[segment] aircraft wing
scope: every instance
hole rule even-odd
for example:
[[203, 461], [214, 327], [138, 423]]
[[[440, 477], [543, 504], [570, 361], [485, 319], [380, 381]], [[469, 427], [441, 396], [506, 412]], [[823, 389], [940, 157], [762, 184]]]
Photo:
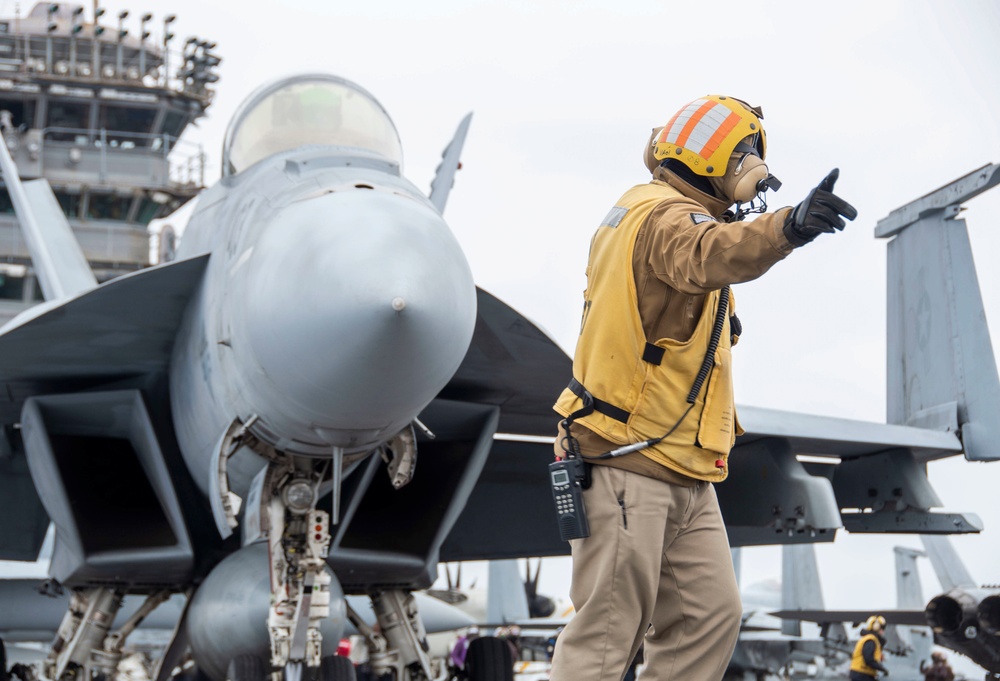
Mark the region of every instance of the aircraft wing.
[[446, 399], [494, 405], [502, 408], [497, 432], [535, 436], [553, 436], [557, 415], [552, 410], [553, 402], [572, 376], [572, 361], [556, 343], [532, 322], [488, 292], [478, 288], [478, 312], [473, 339], [465, 358], [455, 375], [438, 397]]
[[[848, 622], [856, 625], [865, 621], [876, 611], [868, 610], [784, 610], [770, 613], [777, 618], [812, 622], [820, 624]], [[905, 626], [928, 626], [924, 610], [878, 610], [877, 614], [884, 616], [888, 624], [893, 624]]]
[[201, 277], [209, 256], [202, 256], [166, 264], [117, 278], [24, 321], [17, 317], [0, 333], [0, 380], [6, 389], [0, 408], [0, 422], [9, 424], [18, 422], [22, 401], [28, 396], [71, 383], [99, 381], [104, 382], [163, 370], [169, 360], [173, 340], [189, 298]]
[[895, 448], [908, 449], [922, 462], [962, 453], [962, 444], [954, 432], [807, 414], [756, 407], [738, 406], [737, 413], [746, 433], [737, 440], [738, 445], [745, 445], [761, 439], [774, 437], [787, 439], [797, 455], [805, 455], [846, 458], [874, 454]]
[[[977, 531], [982, 528], [975, 516], [928, 512], [941, 504], [926, 478], [925, 462], [960, 453], [963, 447], [954, 432], [796, 413], [753, 407], [738, 407], [737, 411], [746, 433], [739, 437], [730, 458], [730, 478], [717, 489], [733, 546], [831, 541], [842, 526], [853, 532], [938, 532]], [[482, 560], [569, 554], [569, 544], [559, 540], [547, 471], [558, 415], [550, 408], [572, 374], [572, 361], [543, 331], [494, 296], [480, 289], [478, 317], [473, 341], [464, 362], [440, 396], [456, 402], [484, 403], [500, 407], [500, 421], [489, 456], [469, 501], [441, 549], [442, 561]], [[799, 461], [802, 455], [816, 457], [814, 464]]]
[[38, 554], [49, 520], [33, 486], [16, 428], [24, 401], [30, 396], [91, 389], [165, 371], [175, 335], [188, 301], [201, 278], [208, 256], [202, 256], [125, 275], [37, 313], [38, 307], [29, 311], [29, 316], [16, 318], [0, 333], [0, 519], [0, 560], [34, 560]]

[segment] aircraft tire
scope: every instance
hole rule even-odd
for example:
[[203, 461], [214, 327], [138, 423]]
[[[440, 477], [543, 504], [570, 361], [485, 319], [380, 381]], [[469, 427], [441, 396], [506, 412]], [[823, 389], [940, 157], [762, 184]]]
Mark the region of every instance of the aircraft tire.
[[483, 637], [472, 640], [469, 644], [465, 660], [466, 675], [469, 681], [513, 681], [513, 657], [511, 649], [507, 641], [496, 637]]
[[338, 655], [329, 655], [322, 658], [318, 681], [356, 681], [357, 677], [355, 668], [350, 658]]
[[10, 677], [9, 676], [7, 664], [7, 658], [5, 644], [2, 638], [0, 638], [0, 681], [8, 681]]
[[228, 667], [226, 675], [226, 681], [265, 681], [268, 674], [264, 661], [258, 657], [253, 655], [239, 655], [232, 659]]

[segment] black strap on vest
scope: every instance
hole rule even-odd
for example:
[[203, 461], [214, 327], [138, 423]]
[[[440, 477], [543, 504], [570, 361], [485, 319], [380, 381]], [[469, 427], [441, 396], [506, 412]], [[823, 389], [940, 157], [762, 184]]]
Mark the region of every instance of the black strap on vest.
[[[595, 457], [584, 457], [580, 451], [579, 444], [570, 429], [574, 420], [589, 415], [595, 411], [626, 424], [631, 413], [595, 397], [573, 376], [567, 388], [583, 401], [583, 406], [560, 423], [566, 434], [562, 440], [564, 450], [569, 458], [578, 457], [589, 459], [603, 459], [612, 458], [653, 446], [670, 436], [680, 425], [694, 407], [698, 396], [714, 364], [715, 353], [721, 338], [724, 323], [730, 300], [730, 286], [725, 286], [720, 291], [720, 297], [709, 342], [704, 359], [686, 400], [688, 407], [681, 416], [664, 435], [641, 442], [620, 447]], [[647, 342], [643, 354], [643, 360], [658, 365], [662, 360], [665, 350]], [[737, 326], [741, 326], [736, 316], [732, 315], [730, 321], [735, 320]]]
[[625, 410], [597, 398], [587, 391], [581, 383], [572, 377], [568, 386], [569, 390], [582, 400], [584, 404], [583, 408], [572, 414], [568, 417], [570, 422], [596, 411], [622, 423], [627, 423], [630, 413]]

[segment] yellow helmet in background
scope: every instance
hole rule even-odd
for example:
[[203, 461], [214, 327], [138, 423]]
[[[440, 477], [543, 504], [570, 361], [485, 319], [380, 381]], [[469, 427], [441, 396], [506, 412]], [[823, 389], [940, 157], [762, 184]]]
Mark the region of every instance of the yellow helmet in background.
[[880, 615], [873, 615], [866, 620], [864, 628], [870, 631], [874, 631], [876, 626], [881, 630], [884, 630], [886, 626], [886, 621], [884, 617]]
[[763, 160], [766, 150], [766, 136], [761, 122], [762, 114], [760, 107], [752, 107], [738, 99], [725, 96], [710, 95], [691, 102], [675, 114], [653, 139], [651, 145], [653, 158], [659, 163], [669, 158], [673, 158], [681, 162], [697, 175], [712, 177], [719, 177], [725, 175], [730, 157], [740, 142], [749, 136], [758, 156]]

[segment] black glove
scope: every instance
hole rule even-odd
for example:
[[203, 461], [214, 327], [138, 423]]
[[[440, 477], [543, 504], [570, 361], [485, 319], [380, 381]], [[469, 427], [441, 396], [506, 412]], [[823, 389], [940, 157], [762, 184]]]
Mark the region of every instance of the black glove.
[[809, 243], [821, 233], [831, 233], [844, 228], [845, 223], [841, 216], [853, 221], [857, 216], [857, 210], [847, 202], [832, 193], [834, 185], [839, 176], [839, 169], [835, 168], [824, 179], [787, 217], [783, 226], [783, 231], [789, 242], [798, 247]]

